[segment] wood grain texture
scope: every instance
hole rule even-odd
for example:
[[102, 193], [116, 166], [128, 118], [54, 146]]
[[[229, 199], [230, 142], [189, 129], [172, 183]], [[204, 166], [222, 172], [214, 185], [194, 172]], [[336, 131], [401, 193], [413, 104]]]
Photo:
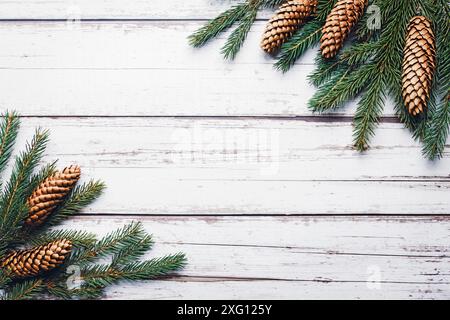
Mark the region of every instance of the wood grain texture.
[[75, 162], [85, 168], [103, 168], [158, 169], [162, 176], [206, 179], [265, 180], [387, 180], [414, 180], [450, 182], [450, 168], [449, 146], [445, 150], [443, 160], [433, 163], [421, 158], [421, 145], [411, 139], [409, 132], [397, 123], [382, 123], [373, 139], [372, 150], [361, 155], [351, 147], [352, 124], [348, 122], [319, 122], [299, 120], [265, 119], [137, 118], [106, 117], [102, 118], [23, 118], [18, 145], [23, 145], [33, 134], [36, 127], [45, 127], [50, 130], [52, 142], [47, 149], [46, 160], [51, 161], [59, 158], [62, 162]]
[[[107, 299], [375, 299], [449, 299], [450, 164], [448, 145], [440, 162], [428, 162], [421, 157], [419, 143], [413, 141], [401, 124], [393, 122], [393, 104], [388, 101], [370, 151], [360, 155], [351, 149], [351, 118], [355, 110], [355, 101], [327, 116], [312, 115], [306, 104], [315, 91], [306, 78], [314, 69], [315, 50], [311, 50], [285, 75], [273, 70], [273, 61], [258, 48], [265, 21], [259, 21], [253, 26], [246, 42], [234, 62], [224, 62], [219, 52], [228, 32], [201, 49], [189, 48], [187, 36], [236, 1], [220, 0], [128, 0], [34, 0], [0, 2], [0, 87], [0, 105], [16, 110], [25, 116], [18, 145], [22, 145], [37, 126], [49, 128], [53, 134], [44, 161], [60, 159], [60, 167], [76, 162], [82, 166], [84, 179], [104, 179], [109, 188], [101, 199], [67, 224], [71, 227], [103, 234], [132, 220], [141, 220], [147, 230], [155, 234], [156, 246], [148, 257], [181, 251], [186, 252], [190, 263], [185, 270], [168, 279], [136, 284], [122, 283], [108, 290]], [[257, 17], [263, 20], [271, 15], [268, 9]]]
[[124, 284], [111, 288], [106, 298], [132, 298], [161, 299], [176, 298], [193, 299], [218, 298], [222, 299], [245, 298], [275, 299], [286, 298], [386, 298], [449, 298], [445, 285], [450, 285], [449, 270], [449, 241], [450, 219], [440, 217], [298, 217], [294, 219], [283, 217], [143, 217], [118, 218], [109, 217], [76, 217], [69, 226], [76, 228], [81, 228], [102, 234], [132, 220], [141, 220], [146, 230], [155, 234], [156, 245], [147, 257], [154, 257], [182, 250], [188, 254], [189, 265], [175, 277], [162, 281], [151, 282], [130, 286]]
[[[314, 70], [313, 61], [316, 50], [310, 50], [289, 73], [283, 74], [273, 68], [273, 61], [259, 49], [260, 36], [264, 27], [261, 23], [257, 23], [236, 60], [232, 62], [224, 61], [219, 52], [224, 40], [220, 39], [201, 49], [188, 47], [187, 36], [200, 26], [201, 22], [156, 21], [152, 22], [86, 22], [71, 28], [63, 22], [5, 22], [0, 24], [0, 37], [10, 45], [0, 47], [0, 85], [6, 94], [0, 95], [0, 105], [10, 106], [20, 111], [22, 115], [73, 115], [94, 116], [104, 115], [127, 116], [254, 116], [309, 117], [313, 115], [306, 104], [315, 90], [308, 82], [307, 76]], [[356, 104], [353, 100], [347, 107], [338, 110], [332, 115], [343, 116], [353, 116]], [[392, 103], [386, 102], [385, 116], [394, 116]], [[22, 94], [10, 94], [20, 88]]]
[[[128, 0], [125, 5], [122, 0], [73, 0], [69, 1], [63, 0], [27, 0], [23, 1], [2, 1], [0, 4], [0, 19], [57, 19], [61, 20], [72, 19], [204, 19], [212, 18], [233, 5], [242, 2], [239, 0], [197, 0], [181, 1], [169, 0]], [[264, 19], [270, 15], [269, 9], [259, 16]]]
[[[417, 161], [420, 156], [420, 147], [411, 141], [399, 124], [382, 124], [373, 151], [360, 156], [347, 144], [351, 139], [351, 125], [347, 123], [319, 123], [304, 121], [267, 120], [220, 120], [149, 118], [35, 118], [24, 120], [19, 144], [24, 144], [26, 138], [31, 136], [36, 126], [45, 126], [52, 131], [52, 143], [47, 151], [46, 161], [61, 160], [61, 166], [75, 162], [82, 166], [85, 178], [92, 177], [103, 179], [109, 187], [107, 194], [90, 208], [89, 212], [157, 214], [357, 214], [363, 213], [392, 214], [447, 214], [450, 208], [448, 166], [448, 157], [433, 165], [425, 161]], [[323, 142], [323, 137], [331, 138]]]

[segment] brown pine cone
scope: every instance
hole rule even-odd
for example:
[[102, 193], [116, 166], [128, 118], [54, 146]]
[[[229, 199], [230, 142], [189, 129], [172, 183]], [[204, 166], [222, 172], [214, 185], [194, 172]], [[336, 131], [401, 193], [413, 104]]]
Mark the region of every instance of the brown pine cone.
[[410, 21], [408, 26], [402, 67], [402, 95], [405, 106], [410, 114], [414, 116], [424, 112], [427, 107], [427, 102], [430, 95], [431, 87], [436, 65], [435, 38], [430, 21], [425, 16], [415, 16]]
[[317, 0], [290, 0], [280, 6], [274, 16], [269, 21], [266, 27], [261, 44], [261, 48], [268, 53], [272, 53], [280, 48], [283, 43], [289, 39], [292, 35], [311, 15], [315, 13], [317, 5]]
[[30, 209], [28, 217], [25, 221], [25, 224], [31, 227], [41, 225], [44, 221], [63, 200], [66, 197], [76, 184], [80, 177], [81, 172], [79, 166], [71, 166], [66, 168], [61, 172], [57, 172], [44, 180], [37, 188], [28, 199], [27, 202]]
[[35, 276], [43, 272], [48, 271], [57, 267], [63, 263], [65, 259], [69, 256], [72, 248], [72, 244], [70, 240], [62, 239], [51, 242], [51, 243], [26, 250], [21, 250], [15, 251], [6, 256], [0, 263], [0, 267], [6, 269], [15, 277], [21, 278], [26, 277]]
[[359, 20], [362, 16], [365, 8], [367, 4], [367, 0], [339, 0], [335, 5], [327, 17], [325, 24], [322, 28], [321, 44], [320, 49], [324, 58], [333, 58], [342, 47], [352, 28]]

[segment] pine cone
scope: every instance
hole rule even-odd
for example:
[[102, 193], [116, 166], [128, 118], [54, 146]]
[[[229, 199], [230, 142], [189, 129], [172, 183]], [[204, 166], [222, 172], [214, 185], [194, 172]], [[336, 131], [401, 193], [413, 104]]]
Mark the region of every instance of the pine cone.
[[293, 32], [297, 30], [316, 10], [317, 4], [317, 0], [290, 0], [280, 6], [276, 13], [269, 21], [266, 27], [261, 44], [261, 48], [268, 53], [272, 53], [276, 50], [286, 41], [292, 36]]
[[44, 221], [63, 200], [73, 188], [79, 179], [81, 172], [79, 166], [71, 166], [66, 168], [61, 172], [57, 172], [44, 180], [37, 188], [28, 199], [27, 201], [29, 208], [29, 215], [25, 222], [30, 227], [41, 225]]
[[8, 270], [13, 276], [21, 278], [26, 277], [35, 276], [43, 272], [51, 270], [60, 265], [64, 262], [65, 258], [69, 256], [72, 248], [72, 244], [70, 240], [63, 239], [54, 241], [46, 245], [39, 246], [28, 250], [21, 250], [15, 251], [10, 254], [0, 263], [0, 267]]
[[325, 24], [322, 28], [321, 44], [320, 49], [324, 58], [333, 58], [342, 47], [353, 26], [357, 23], [362, 16], [366, 5], [367, 5], [367, 0], [339, 0], [335, 5], [327, 17]]
[[411, 115], [417, 115], [425, 111], [427, 106], [427, 101], [430, 95], [432, 81], [435, 70], [435, 39], [430, 21], [425, 16], [416, 16], [411, 19], [407, 29], [406, 43], [404, 49], [402, 80], [402, 95], [406, 108]]

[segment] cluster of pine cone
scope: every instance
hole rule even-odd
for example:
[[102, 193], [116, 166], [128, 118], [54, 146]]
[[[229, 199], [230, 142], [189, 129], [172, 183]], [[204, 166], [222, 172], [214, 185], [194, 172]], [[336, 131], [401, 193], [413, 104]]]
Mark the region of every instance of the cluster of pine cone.
[[[407, 27], [406, 41], [404, 49], [404, 59], [402, 67], [402, 96], [406, 109], [411, 115], [416, 116], [425, 112], [427, 107], [427, 102], [430, 95], [432, 81], [435, 71], [435, 39], [430, 21], [425, 16], [414, 16]], [[262, 49], [269, 54], [276, 52], [293, 34], [297, 30], [315, 14], [319, 0], [289, 0], [280, 6], [276, 13], [269, 21], [266, 27], [261, 44]], [[338, 0], [327, 17], [322, 29], [320, 50], [323, 57], [327, 59], [335, 57], [344, 44], [353, 27], [360, 21], [368, 2], [367, 0]]]
[[[28, 216], [24, 222], [24, 227], [29, 228], [34, 228], [42, 225], [45, 221], [64, 200], [75, 186], [79, 179], [81, 172], [79, 166], [71, 166], [66, 168], [61, 172], [55, 172], [39, 184], [27, 201], [29, 209]], [[49, 271], [61, 265], [70, 254], [72, 249], [72, 244], [70, 240], [64, 239], [59, 239], [47, 244], [25, 250], [17, 250], [10, 253], [0, 261], [0, 268], [7, 270], [12, 277], [21, 278], [35, 276], [43, 272]]]

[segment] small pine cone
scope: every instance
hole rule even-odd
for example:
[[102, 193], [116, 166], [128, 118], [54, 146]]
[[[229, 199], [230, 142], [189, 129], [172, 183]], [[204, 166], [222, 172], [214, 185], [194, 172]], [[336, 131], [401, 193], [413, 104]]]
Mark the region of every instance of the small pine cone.
[[411, 19], [407, 29], [406, 43], [404, 49], [404, 55], [402, 67], [402, 95], [405, 106], [410, 114], [415, 116], [425, 111], [427, 107], [427, 102], [430, 95], [431, 85], [435, 70], [436, 55], [435, 48], [435, 39], [430, 21], [425, 16], [416, 16]]
[[289, 39], [292, 35], [311, 15], [315, 13], [317, 5], [317, 0], [290, 0], [280, 6], [276, 13], [269, 21], [266, 27], [261, 44], [261, 48], [266, 52], [270, 54], [277, 50], [283, 43]]
[[73, 188], [79, 179], [81, 172], [79, 166], [71, 166], [66, 168], [61, 172], [57, 172], [44, 180], [37, 188], [28, 199], [27, 201], [29, 208], [29, 214], [25, 222], [25, 224], [31, 227], [41, 225], [44, 221], [63, 200]]
[[342, 47], [352, 28], [359, 20], [362, 16], [365, 8], [367, 4], [367, 0], [339, 0], [334, 6], [332, 10], [327, 17], [325, 24], [322, 28], [321, 44], [320, 49], [323, 57], [328, 59], [334, 57]]
[[0, 263], [0, 267], [6, 269], [15, 277], [19, 278], [35, 276], [41, 273], [55, 268], [61, 265], [70, 254], [72, 248], [72, 244], [70, 240], [63, 239], [57, 240], [47, 244], [26, 250], [21, 250], [15, 251], [6, 256]]

